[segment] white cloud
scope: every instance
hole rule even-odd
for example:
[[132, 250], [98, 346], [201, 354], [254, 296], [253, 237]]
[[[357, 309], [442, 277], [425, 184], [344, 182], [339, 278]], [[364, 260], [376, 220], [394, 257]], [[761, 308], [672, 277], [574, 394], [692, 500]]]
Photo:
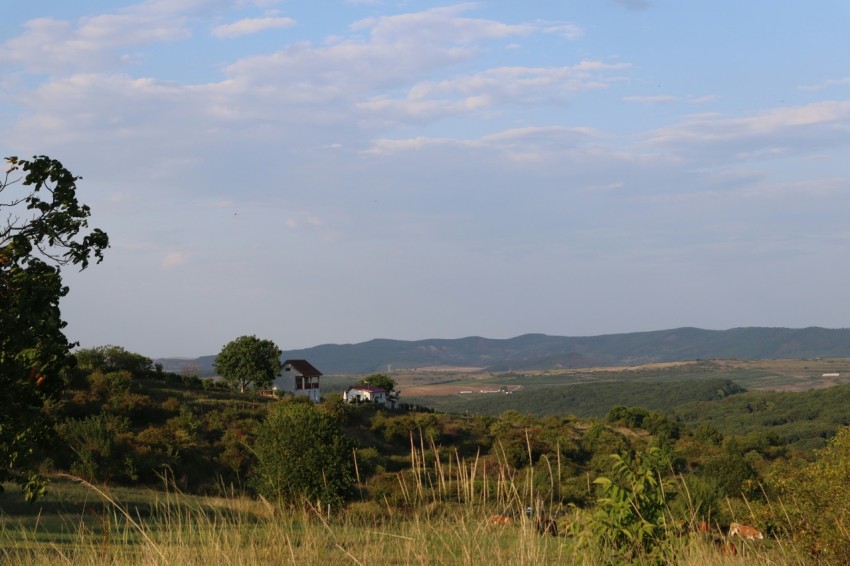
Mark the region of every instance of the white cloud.
[[679, 147], [704, 148], [712, 146], [736, 153], [754, 151], [757, 147], [761, 152], [766, 148], [796, 147], [801, 150], [812, 149], [824, 145], [847, 145], [850, 141], [846, 132], [850, 123], [850, 101], [823, 101], [802, 106], [770, 109], [748, 117], [738, 118], [726, 118], [709, 116], [693, 119], [674, 126], [658, 129], [650, 133], [648, 141], [653, 144]]
[[[469, 115], [487, 116], [505, 104], [563, 104], [573, 93], [609, 86], [612, 72], [628, 66], [589, 61], [562, 67], [502, 67], [451, 77], [453, 66], [476, 58], [489, 43], [542, 31], [542, 24], [510, 24], [466, 15], [476, 6], [467, 4], [362, 20], [352, 26], [353, 34], [316, 47], [308, 42], [294, 43], [279, 51], [240, 59], [224, 67], [225, 80], [203, 84], [179, 84], [102, 71], [122, 64], [121, 48], [133, 44], [174, 40], [190, 36], [188, 13], [215, 6], [220, 0], [169, 2], [159, 0], [139, 3], [117, 11], [72, 23], [54, 20], [32, 25], [41, 30], [39, 37], [26, 33], [13, 40], [31, 44], [25, 49], [28, 65], [65, 71], [20, 100], [32, 113], [17, 124], [17, 132], [30, 138], [63, 142], [103, 136], [120, 140], [152, 138], [180, 124], [175, 141], [208, 138], [232, 128], [257, 135], [296, 136], [295, 130], [268, 127], [271, 123], [314, 126], [345, 125], [353, 129], [385, 127], [394, 123], [432, 121], [448, 116]], [[288, 17], [246, 19], [217, 27], [213, 32], [223, 38], [293, 24]], [[31, 53], [34, 43], [53, 55], [37, 58]], [[407, 88], [407, 95], [399, 97], [392, 91]], [[440, 80], [427, 80], [432, 74], [447, 77]]]
[[219, 38], [234, 38], [274, 29], [289, 27], [295, 24], [295, 20], [287, 17], [267, 17], [263, 18], [250, 18], [244, 19], [228, 24], [218, 26], [212, 29], [212, 35]]
[[839, 79], [830, 79], [818, 84], [800, 86], [798, 90], [807, 91], [820, 91], [836, 85], [846, 85], [850, 84], [850, 77], [846, 77]]
[[169, 269], [177, 267], [186, 264], [186, 259], [185, 255], [181, 252], [177, 251], [171, 251], [166, 254], [163, 258], [161, 262], [161, 269]]
[[497, 67], [473, 74], [461, 76], [434, 83], [430, 82], [421, 83], [412, 88], [408, 94], [408, 98], [415, 99], [455, 94], [486, 94], [495, 99], [503, 98], [511, 101], [557, 99], [561, 94], [604, 88], [609, 83], [601, 77], [601, 73], [624, 69], [627, 65], [609, 65], [596, 62], [583, 61], [575, 66], [553, 67]]
[[519, 151], [544, 155], [546, 147], [563, 150], [589, 141], [598, 136], [598, 132], [590, 128], [571, 128], [555, 126], [529, 127], [506, 130], [471, 140], [465, 140], [449, 138], [432, 138], [421, 136], [405, 139], [382, 139], [374, 140], [371, 146], [363, 153], [375, 156], [386, 156], [401, 152], [413, 151], [437, 147], [477, 149], [487, 148], [506, 152]]
[[55, 72], [73, 70], [91, 70], [118, 66], [133, 58], [122, 52], [121, 48], [148, 43], [172, 42], [190, 37], [192, 33], [184, 13], [204, 7], [210, 0], [164, 2], [160, 0], [149, 0], [109, 13], [81, 18], [75, 22], [50, 18], [37, 18], [24, 23], [24, 33], [5, 42], [0, 50], [0, 61], [15, 62], [35, 72]]
[[353, 30], [368, 30], [373, 40], [380, 43], [420, 43], [434, 45], [442, 43], [471, 43], [486, 39], [501, 39], [531, 34], [536, 28], [531, 24], [507, 24], [495, 20], [461, 17], [462, 14], [475, 8], [475, 4], [461, 4], [454, 6], [435, 8], [418, 12], [360, 20], [351, 25]]
[[404, 98], [392, 98], [385, 95], [374, 97], [358, 104], [358, 108], [372, 113], [379, 122], [414, 120], [432, 120], [446, 116], [490, 111], [495, 108], [507, 104], [535, 105], [546, 104], [558, 105], [566, 103], [570, 97], [580, 92], [607, 88], [617, 78], [608, 76], [611, 72], [629, 68], [626, 64], [607, 64], [590, 61], [583, 61], [572, 67], [498, 67], [471, 74], [456, 76], [436, 82], [432, 81], [420, 82], [409, 89]]
[[673, 103], [679, 101], [678, 97], [670, 95], [656, 95], [654, 96], [629, 96], [623, 97], [623, 101], [631, 103], [645, 104], [652, 105]]
[[544, 32], [556, 34], [568, 40], [576, 40], [584, 36], [584, 30], [579, 26], [573, 23], [551, 24], [543, 23], [545, 24], [540, 24]]
[[469, 4], [406, 14], [371, 18], [357, 22], [352, 27], [352, 37], [340, 38], [318, 47], [306, 42], [295, 43], [278, 52], [245, 58], [226, 66], [225, 73], [231, 78], [249, 85], [262, 84], [266, 92], [298, 101], [321, 103], [344, 99], [352, 99], [371, 91], [413, 84], [424, 75], [472, 59], [480, 52], [479, 43], [533, 33], [533, 25], [511, 25], [491, 20], [460, 17], [462, 13], [472, 8]]
[[694, 97], [689, 99], [688, 102], [692, 104], [703, 104], [718, 101], [719, 97], [715, 95], [706, 95]]

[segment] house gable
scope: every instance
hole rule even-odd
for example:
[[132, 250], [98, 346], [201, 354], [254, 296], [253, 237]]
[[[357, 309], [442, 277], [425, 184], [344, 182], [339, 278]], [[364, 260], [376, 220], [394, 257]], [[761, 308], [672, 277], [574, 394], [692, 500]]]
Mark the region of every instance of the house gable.
[[314, 402], [319, 402], [320, 398], [320, 378], [323, 374], [308, 362], [302, 359], [284, 361], [282, 369], [282, 374], [273, 382], [273, 389], [285, 392], [297, 396], [304, 396], [309, 398]]

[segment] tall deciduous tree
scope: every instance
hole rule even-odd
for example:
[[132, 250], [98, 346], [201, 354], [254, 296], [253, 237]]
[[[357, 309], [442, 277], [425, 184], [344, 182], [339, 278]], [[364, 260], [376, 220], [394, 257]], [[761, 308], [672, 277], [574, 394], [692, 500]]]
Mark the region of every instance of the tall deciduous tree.
[[76, 178], [59, 161], [39, 155], [30, 160], [7, 157], [7, 170], [0, 184], [0, 481], [16, 475], [29, 500], [44, 487], [32, 471], [33, 455], [50, 440], [53, 428], [43, 409], [45, 401], [60, 394], [65, 383], [61, 374], [70, 363], [69, 350], [73, 345], [64, 335], [59, 303], [69, 290], [62, 284], [60, 268], [71, 264], [85, 270], [91, 259], [102, 260], [103, 250], [108, 247], [108, 236], [99, 229], [88, 230], [89, 207], [78, 202], [76, 194]]
[[214, 364], [215, 371], [228, 383], [242, 392], [251, 385], [258, 388], [268, 386], [281, 372], [281, 363], [280, 359], [282, 352], [272, 341], [260, 339], [253, 335], [240, 337], [225, 345], [215, 359]]

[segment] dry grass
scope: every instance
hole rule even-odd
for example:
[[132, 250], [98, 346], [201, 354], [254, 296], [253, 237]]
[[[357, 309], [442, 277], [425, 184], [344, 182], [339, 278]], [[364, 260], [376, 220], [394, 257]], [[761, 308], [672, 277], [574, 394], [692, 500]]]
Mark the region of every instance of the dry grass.
[[[359, 501], [338, 512], [316, 503], [292, 507], [244, 497], [204, 498], [181, 494], [173, 486], [165, 492], [150, 492], [150, 504], [144, 513], [122, 504], [120, 498], [107, 489], [82, 482], [74, 488], [100, 503], [79, 516], [68, 515], [61, 526], [18, 521], [0, 513], [0, 563], [12, 565], [74, 565], [132, 564], [149, 565], [314, 564], [473, 564], [477, 566], [570, 564], [589, 565], [606, 563], [603, 550], [578, 544], [587, 533], [587, 512], [559, 505], [552, 496], [540, 492], [533, 468], [514, 472], [504, 465], [487, 471], [481, 459], [464, 460], [455, 453], [443, 453], [432, 443], [411, 439], [411, 472], [399, 474], [396, 502]], [[724, 536], [676, 535], [667, 562], [681, 564], [802, 564], [792, 550], [775, 540], [746, 542], [735, 540], [737, 555], [723, 553]], [[560, 537], [540, 532], [538, 517], [555, 518]], [[545, 467], [552, 484], [561, 476], [560, 462], [548, 462]], [[495, 524], [491, 519], [495, 513], [511, 517], [505, 524]]]
[[[240, 564], [484, 564], [489, 565], [602, 564], [602, 555], [592, 552], [580, 552], [573, 538], [540, 535], [531, 520], [519, 518], [515, 524], [492, 525], [482, 508], [452, 505], [423, 506], [412, 513], [392, 516], [386, 512], [355, 505], [344, 515], [328, 517], [307, 506], [299, 509], [277, 508], [258, 501], [222, 500], [213, 512], [188, 501], [177, 507], [163, 505], [157, 513], [143, 521], [131, 521], [119, 510], [105, 515], [103, 529], [92, 529], [81, 522], [73, 540], [62, 544], [34, 540], [25, 532], [0, 531], [0, 561], [7, 565], [30, 565], [177, 564], [181, 565]], [[773, 543], [737, 543], [738, 555], [724, 554], [714, 543], [697, 537], [685, 537], [672, 562], [683, 564], [798, 564]]]

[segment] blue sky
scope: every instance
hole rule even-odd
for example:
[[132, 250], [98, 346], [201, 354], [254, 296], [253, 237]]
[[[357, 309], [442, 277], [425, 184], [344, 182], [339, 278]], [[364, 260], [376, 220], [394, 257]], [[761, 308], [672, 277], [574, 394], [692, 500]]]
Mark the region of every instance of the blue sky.
[[103, 263], [81, 273], [65, 272], [71, 292], [62, 303], [69, 337], [85, 346], [113, 343], [150, 356], [213, 354], [237, 335], [256, 334], [286, 349], [377, 338], [509, 337], [528, 332], [578, 336], [690, 326], [721, 329], [739, 326], [848, 327], [850, 148], [850, 6], [846, 2], [618, 0], [450, 3], [403, 1], [150, 0], [139, 2], [34, 0], [6, 12], [0, 34], [0, 154], [48, 154], [82, 177], [79, 196], [93, 208], [92, 224], [108, 231], [113, 245]]

